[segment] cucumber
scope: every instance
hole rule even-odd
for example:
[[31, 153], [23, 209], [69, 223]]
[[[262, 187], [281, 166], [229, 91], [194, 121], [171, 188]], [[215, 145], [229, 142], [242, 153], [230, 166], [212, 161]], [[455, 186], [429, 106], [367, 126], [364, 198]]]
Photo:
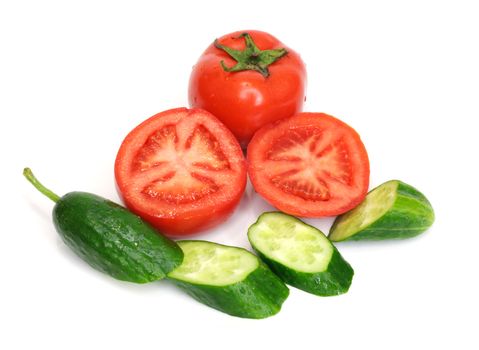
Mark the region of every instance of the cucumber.
[[433, 224], [435, 217], [433, 209], [427, 198], [415, 188], [398, 180], [392, 180], [382, 184], [368, 193], [364, 201], [351, 211], [337, 217], [329, 233], [329, 239], [333, 241], [356, 240], [369, 240], [402, 239], [416, 236], [425, 231]]
[[258, 220], [248, 228], [248, 238], [253, 248], [261, 258], [285, 283], [310, 293], [321, 296], [330, 296], [342, 294], [348, 291], [351, 284], [354, 272], [349, 263], [344, 260], [336, 248], [321, 231], [292, 216], [279, 212], [266, 212], [259, 216]]
[[138, 283], [144, 283], [161, 279], [169, 272], [181, 264], [183, 257], [183, 252], [176, 243], [166, 238], [139, 217], [118, 204], [99, 196], [90, 193], [80, 192], [72, 192], [60, 197], [43, 186], [34, 176], [30, 169], [26, 168], [24, 172], [25, 177], [40, 191], [56, 203], [53, 210], [53, 221], [56, 229], [64, 242], [81, 258], [94, 268], [120, 280]]
[[271, 316], [279, 312], [283, 303], [289, 294], [289, 289], [277, 276], [252, 253], [244, 249], [205, 241], [193, 240], [186, 240], [177, 242], [184, 253], [184, 261], [179, 267], [168, 274], [169, 279], [193, 298], [206, 305], [233, 316], [258, 319]]

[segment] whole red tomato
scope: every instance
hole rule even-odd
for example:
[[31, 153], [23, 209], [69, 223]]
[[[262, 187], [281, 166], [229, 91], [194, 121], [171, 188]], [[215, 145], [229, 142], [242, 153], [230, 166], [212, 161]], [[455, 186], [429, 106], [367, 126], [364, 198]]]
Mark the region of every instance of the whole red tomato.
[[192, 107], [205, 109], [213, 114], [225, 124], [234, 134], [244, 149], [255, 132], [264, 125], [276, 120], [291, 116], [301, 111], [305, 96], [306, 69], [299, 55], [268, 33], [252, 30], [246, 30], [228, 34], [216, 40], [204, 51], [192, 71], [189, 84], [189, 102]]

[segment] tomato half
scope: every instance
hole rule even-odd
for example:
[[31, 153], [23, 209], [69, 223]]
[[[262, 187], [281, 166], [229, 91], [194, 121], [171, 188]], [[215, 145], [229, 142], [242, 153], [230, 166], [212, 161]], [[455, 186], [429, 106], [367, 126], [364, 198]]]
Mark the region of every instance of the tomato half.
[[223, 221], [230, 215], [241, 199], [246, 183], [246, 163], [239, 144], [230, 131], [210, 113], [197, 109], [178, 108], [159, 113], [140, 124], [127, 135], [119, 149], [115, 164], [115, 176], [120, 194], [128, 208], [169, 236], [181, 236], [197, 232], [214, 226]]
[[263, 127], [255, 134], [248, 147], [247, 154], [249, 175], [255, 190], [271, 204], [280, 210], [290, 214], [305, 217], [317, 217], [338, 215], [347, 211], [359, 204], [364, 198], [367, 192], [369, 183], [369, 162], [366, 150], [358, 134], [350, 126], [331, 116], [320, 113], [300, 113], [294, 116]]
[[305, 97], [306, 72], [304, 64], [297, 53], [283, 44], [270, 34], [259, 31], [250, 30], [234, 32], [218, 39], [205, 50], [192, 70], [189, 83], [189, 102], [192, 107], [202, 108], [212, 113], [226, 125], [238, 139], [244, 149], [256, 130], [270, 122], [291, 116], [296, 113], [301, 111]]

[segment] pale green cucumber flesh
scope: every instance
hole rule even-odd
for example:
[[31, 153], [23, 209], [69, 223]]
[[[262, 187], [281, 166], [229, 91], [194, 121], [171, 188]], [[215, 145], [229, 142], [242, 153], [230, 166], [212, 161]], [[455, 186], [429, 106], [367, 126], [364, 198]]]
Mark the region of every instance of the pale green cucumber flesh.
[[256, 223], [249, 228], [248, 233], [248, 237], [253, 247], [274, 260], [293, 269], [303, 272], [320, 272], [326, 270], [333, 252], [333, 247], [329, 240], [318, 230], [289, 215], [284, 214], [280, 212], [271, 212], [262, 214]]
[[248, 237], [251, 244], [262, 260], [286, 283], [313, 294], [327, 296], [345, 293], [350, 287], [354, 272], [350, 265], [345, 261], [337, 250], [322, 232], [294, 217], [280, 212], [269, 212], [261, 215], [255, 223], [248, 229]]
[[178, 244], [184, 253], [185, 257], [182, 264], [170, 273], [169, 277], [180, 279], [186, 282], [201, 284], [220, 286], [230, 285], [244, 280], [248, 275], [258, 267], [259, 261], [255, 256], [244, 249], [222, 245], [204, 241], [179, 241]]
[[179, 241], [178, 243], [184, 253], [184, 259], [182, 265], [168, 274], [168, 278], [175, 284], [201, 303], [231, 315], [246, 318], [263, 318], [271, 316], [280, 311], [282, 304], [289, 294], [288, 288], [275, 274], [252, 253], [242, 248], [232, 247], [204, 241]]
[[434, 212], [430, 203], [424, 195], [412, 186], [398, 180], [390, 180], [370, 191], [362, 203], [350, 211], [337, 217], [329, 233], [329, 239], [333, 241], [354, 240], [377, 240], [397, 238], [407, 238], [415, 236], [427, 230], [434, 221]]

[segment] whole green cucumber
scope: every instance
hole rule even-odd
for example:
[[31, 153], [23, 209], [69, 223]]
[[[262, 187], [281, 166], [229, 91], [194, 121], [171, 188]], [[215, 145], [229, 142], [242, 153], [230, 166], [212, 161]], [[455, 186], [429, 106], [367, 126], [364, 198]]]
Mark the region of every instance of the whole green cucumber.
[[24, 175], [38, 190], [56, 203], [53, 210], [53, 221], [57, 231], [65, 243], [81, 258], [94, 268], [120, 280], [138, 283], [144, 283], [161, 279], [182, 263], [183, 253], [180, 247], [173, 241], [165, 237], [136, 215], [116, 203], [94, 194], [82, 192], [72, 192], [60, 197], [42, 185], [35, 177], [29, 168], [24, 168]]

